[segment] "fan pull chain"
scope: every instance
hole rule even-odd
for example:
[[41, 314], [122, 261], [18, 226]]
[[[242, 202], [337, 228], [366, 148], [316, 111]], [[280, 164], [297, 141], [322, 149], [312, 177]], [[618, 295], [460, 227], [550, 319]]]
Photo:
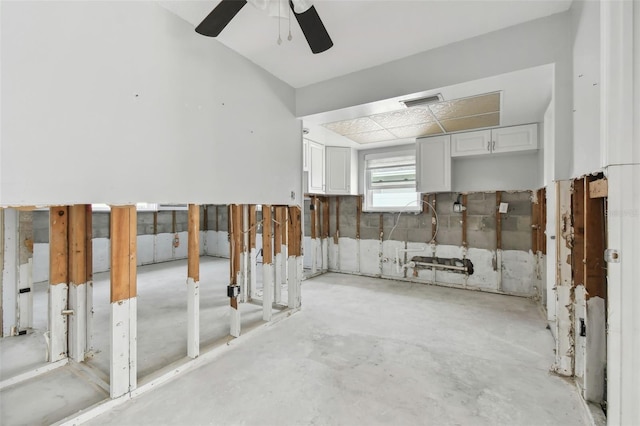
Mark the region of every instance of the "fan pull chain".
[[281, 34], [281, 7], [282, 3], [281, 0], [278, 0], [278, 35], [277, 44], [280, 45], [281, 45], [282, 41]]
[[289, 7], [289, 33], [287, 38], [289, 42], [290, 41], [292, 40], [291, 27], [292, 14], [291, 7]]

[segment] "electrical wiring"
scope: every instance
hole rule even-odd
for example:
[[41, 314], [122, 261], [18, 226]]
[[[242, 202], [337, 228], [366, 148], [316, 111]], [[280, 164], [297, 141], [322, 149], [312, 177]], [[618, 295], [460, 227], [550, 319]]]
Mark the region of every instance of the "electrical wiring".
[[[420, 201], [428, 206], [432, 211], [435, 219], [435, 223], [436, 227], [433, 235], [429, 242], [430, 243], [435, 241], [439, 228], [439, 222], [436, 210], [430, 203], [421, 199]], [[406, 210], [401, 210], [398, 214], [396, 218], [395, 223], [390, 232], [387, 240], [390, 240], [393, 233], [399, 222], [399, 218], [401, 214], [406, 212]], [[405, 209], [415, 202], [411, 201], [403, 206], [402, 208]]]

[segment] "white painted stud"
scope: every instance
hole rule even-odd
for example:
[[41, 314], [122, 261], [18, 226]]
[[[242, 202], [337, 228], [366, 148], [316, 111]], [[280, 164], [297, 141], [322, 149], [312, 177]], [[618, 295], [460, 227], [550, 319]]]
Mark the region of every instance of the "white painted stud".
[[187, 353], [190, 358], [195, 358], [199, 356], [200, 343], [199, 338], [200, 325], [199, 320], [199, 283], [192, 278], [187, 278], [187, 305], [188, 321], [187, 328], [188, 326], [187, 341]]
[[274, 257], [274, 282], [273, 280], [274, 288], [274, 303], [281, 303], [282, 275], [283, 270], [282, 265], [282, 253], [277, 253]]
[[136, 297], [112, 303], [111, 304], [111, 339], [110, 376], [111, 398], [116, 398], [128, 393], [137, 387], [137, 351], [136, 347], [137, 339], [137, 300]]
[[272, 317], [273, 291], [273, 264], [263, 264], [263, 321], [270, 321]]
[[234, 337], [240, 337], [241, 327], [240, 311], [230, 306], [230, 335]]
[[2, 336], [8, 336], [12, 335], [12, 330], [17, 329], [17, 303], [18, 295], [17, 288], [18, 276], [18, 211], [11, 209], [2, 209], [3, 225], [2, 233], [4, 237], [2, 251], [3, 251], [2, 280]]
[[27, 262], [19, 266], [19, 278], [18, 287], [20, 290], [29, 289], [30, 291], [18, 294], [19, 304], [18, 313], [18, 324], [19, 330], [26, 330], [33, 327], [33, 280], [32, 276], [33, 268], [33, 259], [29, 258]]
[[67, 357], [67, 316], [62, 314], [62, 311], [67, 309], [68, 285], [63, 283], [49, 286], [49, 310], [48, 314], [49, 320], [49, 362], [55, 362]]
[[248, 292], [248, 299], [251, 299], [255, 293], [257, 277], [257, 250], [255, 247], [250, 249], [250, 260], [249, 269]]
[[86, 328], [87, 318], [87, 308], [86, 304], [87, 298], [86, 292], [87, 284], [71, 284], [69, 287], [69, 301], [68, 305], [69, 309], [73, 310], [73, 315], [69, 315], [69, 337], [68, 341], [69, 349], [69, 355], [75, 362], [83, 362], [85, 358], [87, 332]]

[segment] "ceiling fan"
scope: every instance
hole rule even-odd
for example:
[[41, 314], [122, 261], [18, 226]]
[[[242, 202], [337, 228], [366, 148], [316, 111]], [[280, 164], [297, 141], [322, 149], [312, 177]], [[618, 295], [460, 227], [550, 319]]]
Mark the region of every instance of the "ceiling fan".
[[[320, 53], [325, 51], [332, 47], [333, 43], [328, 33], [315, 8], [309, 0], [286, 0], [296, 18], [311, 49], [314, 54]], [[196, 32], [203, 35], [211, 37], [217, 37], [221, 32], [244, 6], [247, 2], [247, 0], [222, 0], [196, 28]], [[257, 3], [261, 0], [248, 0], [258, 7]], [[281, 0], [271, 0], [279, 2]]]

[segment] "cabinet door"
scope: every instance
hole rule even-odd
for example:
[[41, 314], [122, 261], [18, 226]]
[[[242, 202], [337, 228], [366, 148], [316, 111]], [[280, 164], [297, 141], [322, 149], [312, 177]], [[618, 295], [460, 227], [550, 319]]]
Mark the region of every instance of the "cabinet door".
[[308, 141], [308, 169], [309, 167], [308, 176], [308, 180], [309, 186], [308, 191], [311, 193], [324, 193], [324, 181], [325, 159], [325, 153], [324, 146], [311, 141]]
[[498, 153], [522, 151], [533, 151], [538, 148], [537, 131], [537, 124], [516, 126], [500, 128], [492, 130], [492, 138], [493, 152]]
[[416, 166], [417, 188], [418, 192], [426, 193], [441, 192], [446, 192], [451, 190], [451, 150], [450, 145], [451, 135], [433, 137], [416, 139]]
[[491, 153], [491, 130], [483, 130], [481, 131], [459, 133], [451, 135], [451, 157], [485, 155]]
[[326, 194], [350, 194], [351, 169], [351, 149], [343, 147], [326, 147]]

